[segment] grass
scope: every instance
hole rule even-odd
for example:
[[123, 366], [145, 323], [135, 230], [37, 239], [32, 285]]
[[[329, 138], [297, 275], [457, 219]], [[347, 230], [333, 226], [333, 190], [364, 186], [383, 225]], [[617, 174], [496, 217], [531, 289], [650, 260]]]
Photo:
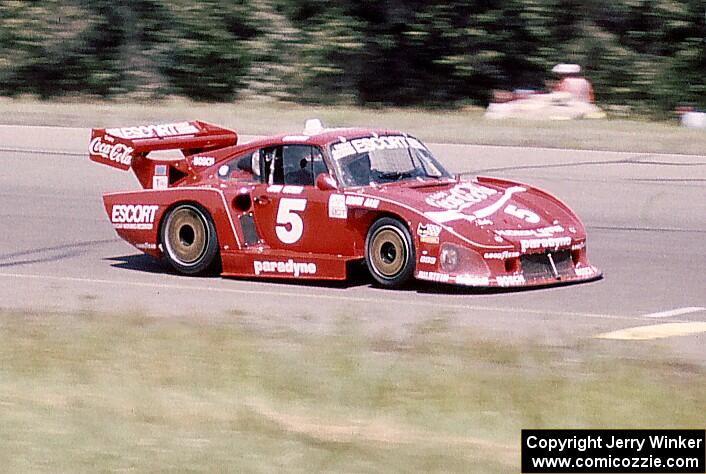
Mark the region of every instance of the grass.
[[268, 134], [300, 131], [306, 118], [319, 117], [328, 126], [370, 126], [399, 129], [413, 134], [428, 142], [460, 143], [606, 150], [648, 153], [675, 153], [703, 155], [706, 151], [706, 131], [681, 128], [675, 122], [650, 122], [619, 119], [588, 121], [531, 122], [523, 121], [487, 121], [482, 118], [483, 110], [478, 108], [459, 110], [431, 110], [388, 108], [379, 109], [344, 106], [307, 106], [281, 102], [238, 102], [230, 104], [212, 104], [194, 103], [182, 100], [168, 100], [156, 103], [84, 102], [43, 102], [27, 98], [23, 99], [0, 99], [0, 124], [93, 127], [126, 125], [190, 119], [200, 119], [230, 127], [243, 134]]
[[102, 316], [88, 312], [74, 315], [0, 313], [0, 461], [5, 472], [91, 472], [102, 471], [173, 472], [419, 472], [513, 472], [518, 470], [520, 428], [574, 427], [617, 428], [703, 427], [706, 422], [706, 368], [671, 361], [662, 355], [616, 353], [598, 341], [562, 347], [542, 346], [527, 340], [501, 346], [465, 329], [448, 327], [442, 318], [421, 323], [404, 335], [364, 334], [348, 318], [341, 319], [334, 333], [314, 335], [282, 330], [256, 331], [239, 324], [236, 315], [231, 321], [156, 319], [141, 315]]

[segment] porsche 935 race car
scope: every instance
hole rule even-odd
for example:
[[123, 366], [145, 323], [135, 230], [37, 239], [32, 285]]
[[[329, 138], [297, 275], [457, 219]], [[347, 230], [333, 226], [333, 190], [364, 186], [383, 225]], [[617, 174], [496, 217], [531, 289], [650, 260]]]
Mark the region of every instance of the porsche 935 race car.
[[[199, 121], [107, 129], [93, 129], [88, 154], [93, 161], [124, 170], [132, 169], [143, 190], [104, 194], [104, 207], [117, 234], [146, 254], [166, 260], [179, 274], [195, 275], [216, 268], [226, 277], [344, 280], [350, 263], [365, 262], [376, 283], [384, 287], [398, 287], [414, 279], [475, 287], [511, 287], [554, 284], [599, 278], [601, 272], [589, 263], [586, 252], [586, 235], [583, 224], [567, 206], [547, 193], [529, 185], [485, 176], [467, 180], [451, 175], [421, 141], [405, 133], [389, 130], [352, 128], [324, 129], [318, 120], [312, 120], [301, 135], [280, 135], [240, 144], [236, 132]], [[164, 158], [151, 153], [166, 150], [181, 150], [179, 156]]]

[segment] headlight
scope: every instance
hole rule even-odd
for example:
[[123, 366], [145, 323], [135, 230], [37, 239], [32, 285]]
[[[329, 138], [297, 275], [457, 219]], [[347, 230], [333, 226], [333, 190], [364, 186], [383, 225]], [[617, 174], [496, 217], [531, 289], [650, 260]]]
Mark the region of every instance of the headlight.
[[444, 244], [441, 249], [440, 257], [440, 261], [441, 267], [444, 271], [449, 272], [453, 272], [458, 267], [459, 263], [459, 253], [456, 247], [452, 245], [448, 244]]

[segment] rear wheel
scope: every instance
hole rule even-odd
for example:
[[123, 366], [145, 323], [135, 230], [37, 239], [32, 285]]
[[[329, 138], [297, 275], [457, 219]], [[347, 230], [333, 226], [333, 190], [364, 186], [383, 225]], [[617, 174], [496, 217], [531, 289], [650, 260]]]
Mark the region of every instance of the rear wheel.
[[165, 258], [170, 265], [181, 274], [193, 275], [204, 273], [212, 267], [218, 253], [218, 243], [214, 225], [208, 213], [201, 206], [194, 204], [180, 204], [169, 211], [164, 219], [160, 236]]
[[379, 219], [372, 225], [367, 234], [365, 259], [369, 270], [374, 279], [382, 286], [391, 288], [400, 287], [407, 283], [413, 276], [415, 264], [415, 252], [410, 234], [406, 226], [396, 219], [385, 217]]

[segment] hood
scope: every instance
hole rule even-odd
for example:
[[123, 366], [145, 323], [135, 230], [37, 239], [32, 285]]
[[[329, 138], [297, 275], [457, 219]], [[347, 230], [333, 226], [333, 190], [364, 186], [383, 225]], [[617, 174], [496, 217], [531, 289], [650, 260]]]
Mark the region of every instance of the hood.
[[486, 179], [470, 181], [406, 182], [366, 189], [366, 193], [381, 199], [395, 202], [419, 210], [429, 221], [451, 229], [462, 236], [483, 245], [504, 246], [511, 244], [520, 251], [531, 251], [536, 239], [555, 239], [550, 242], [540, 242], [537, 248], [562, 247], [585, 237], [583, 226], [573, 213], [557, 199], [546, 193], [530, 186], [498, 179]]

